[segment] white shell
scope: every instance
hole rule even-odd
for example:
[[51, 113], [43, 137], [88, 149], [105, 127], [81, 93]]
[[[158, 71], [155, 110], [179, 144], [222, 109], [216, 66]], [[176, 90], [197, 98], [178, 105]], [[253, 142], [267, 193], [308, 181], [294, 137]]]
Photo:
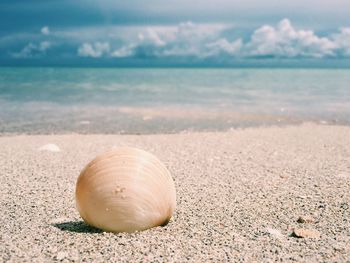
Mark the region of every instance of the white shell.
[[173, 180], [169, 172], [163, 164], [154, 155], [139, 149], [126, 147], [112, 150], [97, 157], [86, 166], [79, 176], [76, 187], [76, 199], [78, 211], [83, 219], [88, 224], [106, 231], [117, 232], [131, 232], [143, 230], [168, 223], [175, 209], [176, 203], [176, 194]]

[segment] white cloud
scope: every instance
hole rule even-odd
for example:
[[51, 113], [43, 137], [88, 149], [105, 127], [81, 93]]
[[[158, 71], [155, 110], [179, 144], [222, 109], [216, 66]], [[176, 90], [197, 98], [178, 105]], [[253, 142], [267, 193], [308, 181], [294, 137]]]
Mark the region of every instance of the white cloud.
[[39, 50], [43, 52], [44, 52], [51, 47], [51, 43], [48, 41], [44, 41], [40, 43], [39, 46]]
[[[84, 43], [78, 48], [78, 55], [81, 56], [99, 57], [104, 56], [118, 57], [118, 58], [134, 56], [134, 55], [141, 54], [148, 56], [157, 56], [184, 55], [190, 53], [189, 43], [191, 38], [193, 43], [191, 45], [193, 50], [200, 43], [203, 37], [211, 34], [224, 26], [215, 24], [209, 25], [205, 24], [199, 25], [194, 25], [191, 21], [174, 26], [122, 26], [103, 28], [101, 32], [95, 27], [90, 33], [90, 37], [95, 38], [107, 37], [108, 41], [103, 44], [109, 44], [102, 47], [100, 43], [91, 44], [92, 42], [88, 38], [88, 34], [86, 30], [81, 30], [82, 35], [75, 31], [71, 31], [68, 33], [60, 32], [61, 35], [72, 38], [79, 39], [84, 39]], [[187, 47], [179, 47], [185, 44]]]
[[84, 57], [89, 57], [98, 58], [103, 56], [104, 55], [109, 54], [110, 50], [110, 44], [107, 42], [96, 42], [92, 44], [88, 43], [83, 43], [78, 49], [78, 55]]
[[141, 43], [144, 43], [153, 44], [156, 46], [163, 46], [166, 44], [165, 40], [166, 36], [161, 36], [161, 33], [157, 32], [158, 31], [152, 28], [147, 28], [145, 33], [140, 33], [138, 36]]
[[16, 58], [29, 58], [38, 57], [46, 53], [46, 51], [53, 45], [48, 41], [43, 41], [38, 44], [29, 43], [20, 51], [11, 55]]
[[336, 44], [338, 49], [341, 56], [350, 56], [350, 27], [346, 28], [342, 28], [340, 31], [340, 33], [333, 35], [333, 38]]
[[[221, 46], [215, 46], [214, 42], [216, 41], [221, 31], [227, 27], [226, 25], [218, 24], [203, 24], [197, 25], [191, 22], [185, 22], [175, 26], [166, 26], [162, 27], [158, 26], [154, 27], [149, 27], [139, 30], [137, 34], [137, 38], [130, 40], [124, 45], [112, 52], [112, 56], [117, 57], [125, 57], [137, 55], [156, 57], [183, 56], [188, 56], [207, 57], [217, 52], [210, 49], [217, 49]], [[224, 51], [226, 52], [229, 50], [227, 44]], [[230, 54], [233, 54], [231, 46]], [[214, 43], [211, 48], [210, 43]]]
[[320, 37], [314, 32], [310, 30], [296, 30], [288, 19], [283, 19], [275, 26], [265, 25], [255, 30], [252, 34], [249, 41], [244, 43], [241, 38], [229, 40], [227, 36], [223, 37], [223, 31], [230, 27], [226, 25], [197, 25], [191, 22], [182, 23], [175, 27], [149, 27], [138, 32], [137, 37], [116, 49], [111, 55], [115, 57], [128, 57], [132, 56], [155, 57], [168, 57], [175, 56], [184, 57], [188, 56], [201, 58], [216, 57], [223, 57], [227, 59], [237, 57], [270, 57], [293, 58], [301, 57], [308, 58], [313, 58], [336, 57], [339, 53], [347, 57], [350, 53], [350, 28], [342, 29], [340, 33], [330, 37]]
[[[100, 34], [98, 29], [94, 29], [90, 40], [84, 40], [82, 45], [78, 49], [78, 55], [88, 57], [113, 57], [117, 58], [134, 57], [195, 57], [200, 59], [207, 58], [233, 59], [237, 57], [243, 58], [250, 57], [308, 58], [343, 57], [350, 56], [350, 28], [343, 28], [336, 34], [320, 37], [313, 30], [296, 29], [288, 19], [283, 19], [276, 25], [264, 25], [253, 31], [248, 41], [244, 41], [238, 37], [232, 37], [233, 26], [222, 24], [195, 24], [191, 22], [181, 23], [175, 26], [132, 26], [104, 28]], [[91, 39], [104, 36], [107, 42], [95, 42]], [[84, 38], [88, 35], [85, 31]]]
[[132, 56], [134, 53], [134, 48], [136, 48], [132, 45], [128, 45], [130, 46], [124, 46], [112, 52], [111, 55], [112, 57], [116, 57], [119, 58]]
[[296, 30], [288, 19], [283, 19], [278, 23], [277, 27], [266, 25], [259, 28], [252, 34], [250, 42], [245, 45], [245, 55], [252, 56], [265, 56], [288, 57], [311, 57], [318, 58], [330, 56], [334, 56], [337, 45], [331, 40], [325, 37], [318, 37], [312, 30]]
[[211, 52], [208, 48], [208, 44], [215, 41], [219, 37], [222, 30], [226, 28], [226, 25], [214, 24], [198, 25], [193, 23], [189, 21], [190, 22], [181, 23], [179, 24], [171, 37], [166, 47], [162, 51], [159, 55], [162, 56], [185, 56], [206, 57], [210, 56]]
[[[338, 32], [322, 36], [313, 31], [295, 27], [288, 19], [284, 19], [275, 25], [263, 25], [252, 32], [248, 40], [244, 40], [238, 35], [239, 31], [235, 31], [235, 26], [228, 24], [196, 24], [189, 21], [177, 25], [155, 26], [118, 26], [71, 28], [67, 30], [51, 32], [48, 26], [41, 27], [41, 32], [12, 35], [0, 38], [0, 47], [10, 46], [14, 43], [23, 43], [23, 48], [16, 53], [9, 52], [14, 58], [28, 58], [45, 56], [47, 50], [60, 45], [75, 46], [74, 52], [79, 56], [97, 58], [105, 57], [116, 58], [173, 58], [180, 57], [189, 61], [193, 59], [218, 59], [218, 61], [228, 61], [237, 58], [263, 58], [267, 57], [288, 58], [325, 58], [330, 57], [339, 58], [350, 57], [350, 27], [341, 28]], [[50, 38], [50, 42], [45, 40]], [[100, 39], [104, 41], [95, 41]]]
[[243, 46], [243, 44], [242, 39], [239, 39], [232, 42], [229, 42], [226, 38], [222, 38], [212, 43], [207, 44], [208, 52], [208, 56], [213, 56], [223, 54], [234, 56], [239, 54]]
[[41, 33], [44, 35], [49, 35], [50, 33], [49, 27], [47, 26], [45, 26], [41, 28]]

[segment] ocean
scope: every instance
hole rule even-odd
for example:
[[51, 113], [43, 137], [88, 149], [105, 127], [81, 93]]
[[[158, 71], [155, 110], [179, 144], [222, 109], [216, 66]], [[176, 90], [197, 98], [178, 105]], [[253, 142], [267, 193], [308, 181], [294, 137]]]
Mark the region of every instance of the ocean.
[[227, 130], [232, 128], [265, 125], [285, 125], [306, 122], [316, 122], [324, 124], [350, 124], [350, 69], [248, 69], [148, 68], [27, 68], [23, 67], [9, 68], [2, 67], [0, 71], [0, 134], [17, 133], [42, 134], [55, 133], [129, 133], [133, 134], [146, 133], [168, 133], [192, 131], [208, 131]]

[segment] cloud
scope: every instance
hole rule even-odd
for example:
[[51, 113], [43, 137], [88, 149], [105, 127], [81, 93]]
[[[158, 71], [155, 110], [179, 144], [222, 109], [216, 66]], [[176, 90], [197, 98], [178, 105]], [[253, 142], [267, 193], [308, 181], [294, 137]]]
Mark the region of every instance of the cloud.
[[[51, 33], [50, 32], [48, 26], [46, 26], [42, 27], [40, 33], [46, 37], [34, 35], [27, 35], [27, 37], [31, 37], [33, 41], [30, 42], [26, 45], [18, 52], [11, 52], [12, 57], [17, 58], [36, 58], [41, 57], [46, 54], [48, 49], [52, 48], [52, 42], [46, 40], [47, 36]], [[13, 36], [15, 40], [21, 38], [21, 35], [17, 36]], [[33, 43], [33, 42], [37, 42], [38, 43]], [[41, 39], [42, 41], [39, 40]]]
[[[42, 33], [35, 36], [26, 34], [20, 41], [28, 44], [18, 53], [8, 52], [17, 58], [28, 58], [46, 55], [46, 50], [52, 48], [52, 42], [55, 47], [61, 46], [51, 53], [65, 51], [65, 55], [84, 57], [118, 59], [122, 58], [153, 59], [171, 59], [168, 61], [175, 61], [179, 59], [184, 62], [198, 61], [203, 60], [225, 62], [238, 59], [291, 58], [350, 58], [350, 27], [341, 28], [338, 32], [332, 32], [327, 35], [319, 36], [315, 31], [296, 28], [289, 19], [283, 19], [275, 25], [263, 25], [251, 31], [244, 31], [231, 24], [197, 24], [190, 21], [175, 25], [151, 26], [137, 26], [133, 25], [77, 28], [71, 28], [71, 30], [50, 32], [48, 25], [42, 28]], [[7, 40], [0, 40], [0, 45], [9, 45]]]
[[208, 56], [213, 56], [226, 55], [235, 56], [239, 54], [243, 46], [243, 44], [242, 39], [238, 39], [232, 42], [229, 42], [226, 38], [222, 38], [212, 43], [207, 44], [208, 51], [207, 52]]
[[111, 55], [113, 57], [121, 58], [124, 57], [129, 57], [133, 55], [134, 54], [134, 50], [135, 46], [131, 45], [127, 46], [124, 46], [112, 52]]
[[340, 33], [333, 35], [333, 39], [335, 42], [339, 51], [341, 57], [342, 56], [350, 56], [350, 27], [346, 28], [342, 28], [340, 29]]
[[[166, 41], [167, 36], [163, 34], [165, 33], [163, 32], [157, 32], [157, 29], [147, 28], [145, 33], [140, 33], [138, 36], [139, 39], [141, 43], [154, 45], [160, 47], [165, 45], [167, 40]], [[170, 30], [166, 33], [171, 34]]]
[[321, 58], [335, 55], [335, 50], [337, 46], [335, 42], [325, 37], [318, 37], [312, 30], [296, 30], [288, 19], [283, 19], [278, 23], [277, 27], [266, 25], [259, 28], [252, 34], [250, 42], [246, 44], [246, 55], [259, 57], [260, 56], [287, 57], [287, 58], [296, 57], [302, 57]]
[[[257, 58], [273, 57], [282, 58], [316, 58], [339, 57], [350, 57], [350, 28], [341, 28], [340, 33], [326, 37], [321, 37], [311, 30], [296, 29], [288, 19], [283, 19], [275, 26], [265, 25], [253, 31], [248, 41], [244, 43], [241, 38], [230, 40], [223, 36], [224, 31], [229, 26], [215, 27], [201, 27], [190, 22], [184, 23], [179, 25], [173, 37], [167, 42], [158, 45], [155, 41], [153, 46], [148, 45], [148, 50], [152, 49], [152, 54], [160, 57], [173, 56], [194, 56], [200, 58], [215, 57], [226, 58], [226, 59], [238, 57], [243, 58], [248, 58], [252, 57]], [[133, 48], [144, 48], [143, 43], [139, 43]], [[157, 39], [165, 39], [160, 34]], [[129, 52], [128, 55], [136, 53]]]
[[[207, 45], [216, 41], [219, 33], [226, 27], [220, 24], [203, 24], [197, 25], [191, 22], [185, 22], [175, 26], [157, 26], [135, 27], [128, 27], [129, 30], [117, 28], [117, 30], [112, 29], [109, 34], [105, 34], [105, 38], [109, 38], [108, 41], [91, 43], [91, 41], [84, 42], [78, 49], [78, 55], [97, 58], [104, 56], [119, 58], [128, 57], [159, 57], [182, 56], [193, 56], [204, 57], [216, 52], [213, 52], [208, 49], [217, 49], [218, 47]], [[94, 36], [99, 34], [94, 30]], [[118, 31], [120, 35], [118, 39]]]
[[41, 28], [41, 33], [44, 35], [49, 35], [50, 33], [49, 27], [47, 26], [45, 26]]
[[101, 57], [106, 54], [109, 54], [110, 50], [110, 44], [107, 42], [96, 42], [92, 44], [88, 43], [83, 43], [78, 49], [78, 55], [84, 57], [88, 57], [97, 58]]
[[224, 48], [221, 43], [215, 43], [221, 32], [227, 26], [220, 24], [202, 24], [198, 25], [189, 21], [176, 26], [160, 27], [148, 27], [138, 32], [138, 37], [128, 42], [124, 45], [115, 50], [111, 55], [115, 57], [128, 57], [132, 56], [147, 57], [184, 57], [188, 56], [201, 57], [208, 57], [218, 52], [217, 49], [223, 47], [225, 52], [229, 51], [232, 55], [234, 47], [228, 48], [229, 41]]
[[220, 24], [195, 24], [191, 22], [181, 23], [177, 26], [136, 28], [128, 38], [121, 40], [122, 44], [114, 45], [112, 39], [103, 50], [99, 52], [97, 46], [94, 47], [89, 44], [85, 44], [84, 48], [84, 52], [79, 52], [80, 55], [87, 54], [92, 57], [100, 57], [104, 55], [117, 58], [133, 57], [144, 58], [187, 57], [193, 57], [201, 59], [210, 58], [217, 58], [229, 60], [235, 58], [263, 58], [267, 57], [286, 58], [320, 58], [344, 56], [350, 56], [350, 28], [345, 28], [341, 29], [340, 33], [325, 37], [321, 37], [311, 30], [306, 30], [296, 29], [288, 19], [283, 19], [276, 26], [264, 25], [252, 32], [250, 37], [245, 43], [240, 37], [231, 39], [224, 34], [226, 29], [234, 30], [233, 26]]
[[38, 44], [29, 43], [20, 51], [16, 53], [14, 53], [11, 55], [15, 58], [28, 58], [39, 57], [42, 55], [46, 54], [46, 51], [53, 45], [48, 41], [43, 41]]

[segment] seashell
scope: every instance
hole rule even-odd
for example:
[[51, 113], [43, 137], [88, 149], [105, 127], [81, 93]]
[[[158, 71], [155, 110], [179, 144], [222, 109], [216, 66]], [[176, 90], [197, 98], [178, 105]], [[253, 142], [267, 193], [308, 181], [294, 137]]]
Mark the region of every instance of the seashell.
[[107, 231], [114, 232], [131, 232], [145, 230], [157, 226], [167, 224], [172, 216], [176, 205], [176, 194], [173, 180], [169, 172], [159, 159], [153, 155], [140, 149], [125, 147], [111, 150], [97, 157], [86, 166], [78, 178], [76, 186], [76, 196], [77, 208], [81, 216], [86, 223], [97, 228]]

